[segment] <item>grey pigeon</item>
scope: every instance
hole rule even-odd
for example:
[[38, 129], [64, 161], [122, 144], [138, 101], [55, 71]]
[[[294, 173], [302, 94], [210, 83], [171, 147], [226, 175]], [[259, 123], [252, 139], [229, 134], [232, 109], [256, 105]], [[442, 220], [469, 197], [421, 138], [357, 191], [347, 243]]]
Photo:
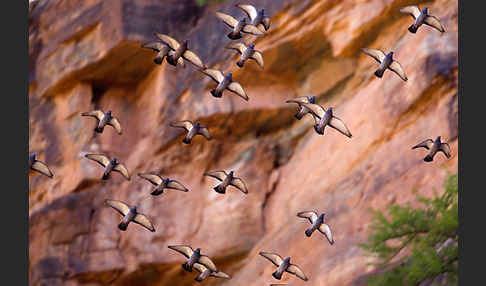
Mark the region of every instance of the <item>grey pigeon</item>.
[[307, 218], [312, 225], [305, 231], [306, 237], [310, 237], [315, 230], [319, 230], [322, 234], [324, 234], [331, 245], [334, 243], [334, 242], [331, 230], [328, 224], [324, 223], [324, 218], [325, 214], [323, 213], [318, 216], [316, 212], [312, 211], [306, 211], [304, 212], [299, 212], [296, 216], [303, 218]]
[[157, 196], [163, 193], [165, 188], [166, 189], [172, 189], [187, 192], [189, 191], [184, 185], [177, 181], [169, 178], [163, 178], [159, 175], [158, 174], [146, 173], [138, 173], [138, 176], [151, 182], [156, 188], [152, 191], [151, 195], [156, 196]]
[[206, 268], [213, 272], [218, 272], [217, 268], [209, 257], [201, 254], [201, 250], [202, 249], [198, 248], [194, 251], [191, 246], [187, 245], [175, 245], [167, 247], [178, 252], [184, 255], [188, 260], [181, 266], [187, 271], [192, 272], [192, 269], [195, 264], [198, 263], [202, 265]]
[[430, 150], [426, 157], [424, 159], [425, 162], [431, 162], [437, 152], [442, 152], [449, 159], [451, 156], [451, 150], [449, 144], [445, 142], [441, 142], [441, 136], [438, 136], [435, 141], [431, 139], [424, 140], [424, 141], [412, 147], [412, 149], [421, 148], [421, 147]]
[[229, 279], [231, 278], [231, 276], [221, 271], [217, 271], [217, 272], [212, 271], [203, 265], [199, 263], [195, 263], [192, 267], [201, 273], [197, 278], [196, 276], [195, 281], [200, 282], [204, 280], [205, 278], [210, 277], [222, 278]]
[[248, 16], [251, 21], [251, 24], [258, 27], [258, 25], [262, 24], [266, 32], [270, 27], [270, 17], [266, 16], [263, 8], [259, 12], [254, 6], [245, 4], [238, 4], [235, 6], [243, 10]]
[[245, 33], [250, 34], [256, 36], [264, 36], [264, 33], [254, 25], [246, 23], [246, 17], [239, 21], [233, 17], [227, 14], [219, 12], [216, 12], [216, 16], [225, 23], [228, 27], [233, 30], [227, 35], [229, 39], [236, 40], [242, 38], [241, 33]]
[[104, 167], [104, 171], [103, 175], [102, 180], [107, 180], [110, 176], [111, 172], [114, 171], [119, 172], [124, 177], [128, 180], [130, 180], [129, 172], [128, 171], [126, 167], [115, 158], [114, 158], [110, 160], [107, 156], [103, 154], [94, 153], [85, 154], [86, 158], [94, 161], [99, 163], [100, 165]]
[[315, 96], [307, 97], [309, 96], [302, 96], [292, 99], [286, 101], [286, 103], [296, 103], [299, 105], [300, 109], [299, 111], [295, 116], [298, 120], [302, 119], [305, 114], [309, 113], [309, 109], [307, 107], [303, 106], [302, 107], [302, 103], [308, 103], [315, 104]]
[[248, 97], [242, 87], [238, 82], [233, 81], [232, 77], [232, 73], [230, 72], [225, 76], [220, 70], [212, 69], [206, 69], [201, 71], [212, 79], [218, 84], [215, 89], [211, 90], [211, 93], [214, 97], [218, 98], [222, 97], [224, 89], [227, 89], [232, 92], [236, 94], [248, 102]]
[[187, 132], [186, 136], [185, 137], [182, 141], [186, 144], [190, 144], [191, 143], [194, 136], [199, 134], [200, 135], [204, 136], [207, 140], [211, 140], [212, 138], [207, 127], [203, 126], [198, 122], [193, 123], [192, 121], [188, 120], [184, 120], [182, 121], [174, 121], [170, 123], [171, 128], [172, 127], [179, 128], [184, 128]]
[[29, 169], [36, 171], [50, 178], [53, 178], [53, 174], [49, 168], [45, 163], [41, 161], [36, 159], [36, 153], [33, 153], [29, 154]]
[[309, 109], [309, 111], [314, 117], [315, 122], [314, 129], [318, 134], [323, 135], [325, 127], [329, 126], [335, 129], [344, 135], [350, 138], [353, 136], [343, 121], [337, 117], [333, 115], [333, 110], [331, 106], [327, 111], [319, 104], [305, 103], [303, 102], [300, 104]]
[[248, 59], [252, 59], [256, 61], [259, 66], [263, 69], [264, 69], [264, 65], [263, 58], [261, 52], [254, 49], [255, 45], [254, 43], [250, 44], [249, 46], [245, 46], [245, 44], [241, 43], [231, 43], [225, 47], [228, 49], [232, 49], [238, 51], [241, 55], [240, 59], [237, 63], [237, 66], [241, 68], [243, 67], [245, 63]]
[[362, 48], [362, 52], [370, 56], [376, 60], [380, 64], [374, 75], [381, 79], [386, 69], [389, 69], [398, 75], [403, 81], [407, 81], [408, 79], [402, 67], [399, 62], [393, 59], [393, 52], [386, 54], [382, 50]]
[[224, 195], [228, 186], [232, 186], [235, 187], [241, 191], [245, 194], [248, 194], [248, 190], [246, 186], [246, 185], [242, 179], [234, 176], [234, 171], [230, 171], [229, 174], [222, 170], [217, 171], [208, 172], [204, 173], [205, 176], [209, 176], [217, 179], [222, 182], [215, 187], [213, 188], [216, 192]]
[[[169, 55], [170, 52], [174, 53], [175, 52], [170, 49], [170, 47], [160, 42], [150, 42], [142, 45], [142, 48], [146, 48], [154, 50], [157, 54], [155, 58], [154, 57], [154, 62], [159, 65], [162, 64], [164, 58]], [[180, 65], [184, 66], [184, 62], [181, 57], [180, 61]]]
[[425, 24], [437, 30], [442, 33], [446, 32], [444, 28], [437, 17], [428, 14], [428, 8], [426, 7], [421, 11], [418, 6], [414, 5], [411, 6], [407, 6], [400, 9], [399, 12], [411, 15], [414, 19], [414, 23], [407, 29], [412, 33], [416, 33], [420, 26]]
[[105, 204], [111, 207], [117, 211], [123, 216], [123, 220], [119, 223], [118, 228], [124, 232], [127, 228], [129, 223], [132, 222], [136, 223], [144, 227], [152, 232], [155, 232], [155, 228], [147, 216], [138, 212], [136, 206], [134, 206], [131, 208], [125, 203], [120, 201], [114, 200], [105, 200]]
[[274, 265], [278, 267], [276, 271], [272, 273], [272, 275], [275, 279], [280, 280], [284, 272], [287, 272], [295, 275], [306, 282], [308, 279], [301, 269], [296, 265], [290, 263], [290, 257], [288, 257], [284, 259], [279, 255], [275, 253], [264, 252], [260, 252], [259, 254], [264, 257], [271, 261]]
[[167, 57], [167, 62], [173, 66], [177, 66], [183, 59], [188, 61], [198, 68], [200, 69], [204, 69], [207, 67], [203, 63], [201, 59], [192, 51], [188, 49], [188, 40], [184, 40], [181, 44], [177, 41], [171, 37], [165, 34], [155, 33], [155, 35], [171, 49], [175, 52]]
[[112, 112], [113, 111], [109, 110], [105, 113], [101, 110], [93, 110], [95, 111], [88, 112], [84, 112], [80, 115], [84, 116], [88, 116], [93, 117], [97, 119], [97, 125], [94, 132], [101, 133], [103, 132], [105, 126], [108, 125], [112, 126], [117, 132], [120, 136], [122, 133], [122, 129], [119, 121], [116, 117], [112, 116]]

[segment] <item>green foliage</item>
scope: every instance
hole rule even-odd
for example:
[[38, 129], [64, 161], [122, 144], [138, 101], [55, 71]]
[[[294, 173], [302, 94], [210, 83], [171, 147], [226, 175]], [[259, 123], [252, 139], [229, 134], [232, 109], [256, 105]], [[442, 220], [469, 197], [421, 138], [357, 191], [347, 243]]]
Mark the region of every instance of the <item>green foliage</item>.
[[195, 0], [198, 5], [201, 6], [206, 5], [204, 4], [215, 3], [221, 3], [225, 1], [226, 0]]
[[[405, 206], [393, 205], [389, 206], [387, 215], [375, 210], [371, 226], [372, 232], [365, 243], [360, 245], [364, 249], [371, 254], [379, 258], [379, 264], [385, 270], [370, 277], [368, 285], [417, 285], [424, 281], [444, 275], [449, 285], [457, 285], [458, 263], [458, 175], [452, 175], [446, 180], [444, 194], [431, 198], [417, 197], [422, 206], [414, 209], [410, 205]], [[392, 261], [399, 253], [404, 256], [397, 261]]]

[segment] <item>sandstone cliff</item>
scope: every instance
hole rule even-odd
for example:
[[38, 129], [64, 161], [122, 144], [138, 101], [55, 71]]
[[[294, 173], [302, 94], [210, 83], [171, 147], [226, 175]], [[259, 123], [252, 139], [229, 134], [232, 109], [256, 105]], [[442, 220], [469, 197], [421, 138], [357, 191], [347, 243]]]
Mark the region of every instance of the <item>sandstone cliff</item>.
[[[235, 64], [237, 58], [234, 52], [223, 48], [230, 40], [225, 36], [229, 31], [213, 14], [218, 10], [243, 17], [233, 0], [201, 7], [192, 0], [87, 0], [54, 1], [39, 0], [29, 17], [29, 74], [30, 146], [54, 171], [54, 179], [30, 174], [30, 221], [29, 274], [31, 285], [195, 285], [195, 274], [181, 270], [182, 257], [166, 248], [170, 244], [191, 244], [212, 257], [221, 270], [233, 276], [231, 280], [206, 279], [204, 285], [268, 285], [275, 282], [271, 275], [275, 267], [258, 255], [258, 251], [274, 251], [292, 257], [292, 261], [302, 267], [310, 278], [308, 283], [284, 274], [282, 281], [295, 285], [361, 285], [366, 274], [374, 270], [371, 259], [357, 245], [369, 234], [370, 208], [384, 209], [388, 203], [413, 201], [414, 189], [427, 196], [440, 189], [447, 172], [457, 173], [458, 111], [458, 2], [453, 0], [418, 1], [440, 18], [447, 32], [443, 34], [424, 26], [414, 35], [406, 31], [413, 19], [397, 12], [399, 7], [417, 2], [401, 0], [348, 0], [338, 1], [284, 0], [248, 0], [273, 16], [268, 36], [256, 41], [256, 48], [264, 53], [265, 71], [250, 61], [240, 70]], [[250, 98], [249, 103], [228, 93], [218, 100], [208, 93], [215, 84], [189, 66], [183, 69], [153, 63], [154, 52], [140, 48], [141, 43], [153, 40], [153, 31], [170, 34], [177, 39], [189, 38], [189, 45], [208, 66], [234, 72], [233, 78], [242, 84]], [[298, 121], [293, 117], [298, 107], [283, 102], [293, 97], [312, 93], [324, 107], [333, 106], [335, 114], [344, 120], [353, 134], [351, 140], [329, 128], [323, 137], [314, 132], [310, 115]], [[123, 233], [118, 230], [119, 215], [102, 205], [105, 198], [122, 200], [135, 205], [153, 219], [157, 232], [151, 233], [133, 224]], [[363, 46], [394, 51], [410, 79], [405, 83], [388, 70], [380, 81], [372, 74], [377, 67], [375, 61], [359, 52]], [[102, 170], [97, 164], [82, 158], [85, 152], [104, 152], [118, 157], [129, 169], [133, 178], [128, 182], [116, 174], [108, 181], [101, 181]], [[321, 235], [305, 236], [306, 222], [295, 214], [308, 208], [325, 212], [337, 242], [331, 247]], [[159, 197], [144, 199], [153, 187], [135, 175], [140, 172], [154, 171], [181, 181], [191, 190], [187, 193], [168, 191]], [[214, 169], [233, 170], [248, 183], [249, 195], [231, 189], [223, 196], [211, 191], [215, 181], [201, 174]], [[190, 146], [182, 144], [180, 131], [170, 127], [169, 122], [178, 119], [199, 120], [209, 127], [214, 139], [209, 142], [197, 137]], [[120, 136], [107, 127], [102, 135], [93, 136], [94, 120], [78, 115], [93, 108], [111, 109], [121, 122], [125, 133]], [[432, 163], [423, 163], [425, 151], [411, 150], [411, 146], [424, 139], [439, 136], [450, 143], [453, 155], [449, 161], [440, 153]]]

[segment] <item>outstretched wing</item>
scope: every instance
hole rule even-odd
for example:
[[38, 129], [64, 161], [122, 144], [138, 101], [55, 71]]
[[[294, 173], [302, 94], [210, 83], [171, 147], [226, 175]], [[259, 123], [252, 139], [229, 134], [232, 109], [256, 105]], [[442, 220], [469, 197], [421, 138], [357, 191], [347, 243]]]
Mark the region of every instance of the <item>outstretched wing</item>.
[[176, 180], [170, 180], [168, 184], [167, 183], [167, 188], [178, 190], [185, 192], [187, 192], [189, 191], [183, 184]]
[[121, 135], [122, 133], [122, 129], [120, 124], [117, 118], [116, 117], [112, 117], [110, 121], [107, 124], [113, 127], [117, 132], [117, 133]]
[[400, 13], [408, 14], [412, 16], [415, 19], [419, 16], [421, 12], [419, 8], [415, 5], [411, 5], [413, 6], [407, 6], [400, 9], [399, 10]]
[[248, 97], [246, 93], [242, 87], [240, 83], [234, 81], [230, 83], [227, 88], [229, 90], [236, 94], [245, 100], [248, 101], [249, 98]]
[[438, 151], [440, 151], [444, 153], [448, 159], [449, 158], [451, 157], [451, 151], [450, 147], [448, 143], [441, 143]]
[[138, 176], [149, 181], [150, 182], [154, 185], [156, 186], [160, 185], [161, 182], [162, 184], [162, 179], [159, 175], [155, 174], [145, 173], [138, 173]]
[[231, 279], [231, 276], [221, 271], [217, 271], [219, 272], [211, 272], [210, 276], [217, 277], [215, 278], [220, 278]]
[[104, 115], [103, 111], [99, 110], [93, 110], [95, 111], [88, 112], [84, 112], [80, 115], [85, 116], [90, 116], [95, 118], [99, 120], [101, 120], [102, 119]]
[[205, 255], [201, 255], [201, 256], [198, 261], [199, 263], [203, 265], [207, 268], [214, 272], [218, 271], [216, 266], [209, 257]]
[[311, 224], [315, 222], [318, 218], [318, 216], [316, 212], [312, 211], [303, 211], [305, 212], [301, 212], [297, 213], [297, 216], [303, 218], [307, 218]]
[[224, 48], [228, 49], [232, 49], [237, 51], [241, 54], [245, 51], [247, 47], [242, 43], [235, 42], [231, 42]]
[[141, 45], [142, 48], [146, 48], [151, 49], [157, 52], [161, 51], [161, 49], [165, 46], [163, 43], [159, 42], [149, 42]]
[[234, 28], [238, 23], [238, 21], [233, 17], [227, 14], [220, 12], [216, 12], [216, 17], [223, 21], [225, 24], [231, 28]]
[[323, 117], [326, 111], [321, 105], [317, 104], [307, 103], [304, 102], [300, 104], [302, 105], [309, 109], [310, 112], [314, 115], [320, 119]]
[[425, 140], [418, 144], [412, 147], [412, 149], [421, 148], [421, 147], [426, 149], [429, 150], [433, 145], [434, 141], [432, 139], [429, 139]]
[[53, 177], [53, 174], [46, 164], [44, 162], [37, 160], [36, 160], [31, 167], [32, 169], [41, 173], [42, 174], [51, 178]]
[[226, 172], [222, 170], [218, 170], [218, 171], [207, 172], [203, 174], [206, 176], [209, 176], [217, 179], [221, 181], [223, 181], [227, 176]]
[[199, 263], [198, 264], [197, 262], [193, 264], [193, 268], [200, 272], [201, 273], [202, 273], [208, 269], [203, 265]]
[[105, 155], [103, 154], [99, 154], [91, 153], [89, 154], [85, 154], [85, 156], [86, 158], [94, 161], [97, 162], [104, 167], [106, 167], [110, 162], [109, 158]]
[[206, 139], [211, 140], [212, 138], [207, 127], [200, 127], [198, 131], [199, 134], [203, 135]]
[[309, 97], [307, 96], [301, 96], [291, 99], [287, 100], [286, 103], [298, 103], [296, 104], [301, 105], [303, 103], [309, 103]]
[[255, 60], [262, 69], [264, 69], [264, 65], [263, 58], [261, 52], [257, 51], [255, 51], [251, 57], [251, 58]]
[[206, 67], [200, 58], [194, 52], [190, 50], [186, 50], [183, 55], [182, 57], [191, 63], [195, 66], [201, 69], [205, 69]]
[[172, 127], [179, 128], [183, 128], [189, 131], [193, 128], [193, 124], [192, 121], [188, 120], [184, 120], [182, 121], [174, 121], [169, 124]]
[[370, 56], [376, 60], [377, 62], [381, 63], [384, 59], [386, 56], [384, 52], [380, 50], [376, 49], [374, 49], [362, 48], [361, 51], [366, 54]]
[[326, 236], [327, 239], [331, 245], [334, 243], [333, 237], [332, 234], [330, 227], [326, 224], [324, 223], [319, 227], [319, 231]]
[[294, 264], [290, 264], [288, 268], [285, 270], [288, 272], [295, 275], [301, 279], [305, 281], [309, 280], [308, 279], [304, 273], [298, 266]]
[[402, 80], [407, 81], [408, 79], [401, 65], [398, 61], [394, 60], [393, 60], [389, 67], [389, 69], [396, 73]]
[[155, 229], [152, 223], [147, 216], [139, 213], [134, 217], [133, 222], [134, 222], [140, 225], [141, 225], [152, 232], [155, 232]]
[[178, 252], [182, 254], [187, 258], [190, 258], [192, 255], [194, 251], [193, 250], [191, 247], [192, 246], [184, 245], [175, 245], [173, 246], [169, 246], [167, 247]]
[[202, 74], [203, 73], [212, 78], [215, 82], [220, 83], [222, 80], [223, 82], [224, 77], [223, 73], [219, 70], [207, 68], [207, 69], [202, 70]]
[[118, 172], [124, 176], [127, 180], [131, 180], [130, 179], [129, 173], [126, 167], [121, 163], [119, 163], [112, 169], [117, 172]]
[[180, 45], [178, 41], [171, 37], [167, 35], [158, 33], [154, 33], [156, 37], [157, 37], [171, 48], [171, 49], [176, 50]]
[[105, 204], [106, 204], [114, 209], [119, 212], [122, 216], [126, 216], [126, 215], [130, 210], [129, 206], [125, 203], [120, 201], [114, 200], [105, 200]]
[[329, 124], [329, 126], [337, 130], [341, 133], [350, 138], [353, 136], [345, 124], [342, 120], [335, 116], [334, 116], [330, 119]]
[[255, 7], [251, 5], [242, 4], [238, 4], [235, 6], [243, 10], [248, 16], [252, 21], [256, 18], [258, 13]]
[[270, 28], [270, 17], [264, 17], [262, 20], [262, 22], [266, 31], [267, 30]]
[[274, 264], [274, 265], [279, 266], [283, 261], [282, 257], [275, 253], [264, 252], [260, 252], [259, 254], [264, 257], [266, 258]]
[[246, 33], [251, 34], [255, 36], [263, 36], [266, 34], [263, 32], [257, 27], [251, 24], [246, 24], [242, 29], [243, 32]]
[[246, 185], [242, 179], [240, 178], [235, 177], [231, 180], [230, 185], [231, 185], [237, 188], [243, 192], [243, 193], [248, 194], [248, 190]]
[[440, 21], [437, 17], [429, 15], [424, 19], [424, 23], [427, 25], [432, 27], [436, 29], [442, 33], [446, 32]]

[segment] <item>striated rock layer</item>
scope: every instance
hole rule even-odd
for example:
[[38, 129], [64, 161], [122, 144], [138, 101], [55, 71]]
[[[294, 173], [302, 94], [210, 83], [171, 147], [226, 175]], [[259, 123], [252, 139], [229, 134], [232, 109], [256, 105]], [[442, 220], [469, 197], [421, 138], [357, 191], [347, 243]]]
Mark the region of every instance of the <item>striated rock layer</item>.
[[[253, 0], [247, 2], [266, 9], [273, 19], [267, 37], [256, 40], [256, 49], [263, 52], [265, 71], [252, 61], [239, 70], [235, 52], [224, 49], [229, 29], [213, 15], [216, 10], [243, 17], [234, 0], [200, 7], [192, 0], [86, 0], [54, 1], [38, 0], [30, 15], [29, 56], [30, 149], [52, 168], [55, 177], [51, 179], [33, 173], [29, 175], [30, 212], [29, 276], [31, 285], [194, 285], [195, 274], [182, 271], [183, 257], [167, 248], [168, 244], [191, 244], [212, 257], [221, 270], [233, 276], [231, 280], [208, 278], [204, 285], [267, 285], [276, 281], [271, 275], [275, 267], [259, 255], [258, 251], [272, 251], [288, 256], [303, 269], [310, 279], [307, 283], [285, 273], [281, 281], [293, 285], [363, 285], [365, 276], [374, 270], [371, 258], [356, 245], [369, 235], [370, 208], [383, 209], [392, 202], [402, 203], [414, 201], [416, 190], [427, 197], [440, 190], [446, 174], [457, 172], [458, 112], [458, 2], [451, 0], [439, 0], [420, 3], [441, 19], [446, 30], [444, 34], [425, 26], [413, 35], [407, 29], [414, 19], [397, 12], [398, 8], [414, 2], [401, 0], [325, 1], [291, 0]], [[153, 51], [140, 48], [141, 43], [152, 41], [155, 30], [180, 40], [189, 39], [189, 48], [198, 53], [208, 66], [234, 72], [233, 78], [242, 84], [250, 98], [248, 103], [228, 92], [218, 99], [208, 93], [216, 84], [189, 65], [184, 69], [153, 64]], [[321, 137], [315, 133], [310, 114], [298, 121], [293, 117], [298, 108], [284, 100], [301, 95], [315, 95], [324, 107], [333, 106], [335, 114], [346, 122], [353, 135], [351, 140], [328, 127]], [[121, 216], [102, 205], [106, 198], [127, 201], [152, 218], [157, 231], [153, 234], [132, 223], [123, 233], [116, 228]], [[410, 78], [407, 83], [388, 70], [380, 80], [373, 75], [378, 65], [374, 60], [359, 52], [362, 47], [392, 50]], [[249, 195], [230, 188], [224, 196], [213, 192], [214, 180], [201, 174], [216, 169], [233, 170], [248, 183]], [[130, 182], [115, 174], [107, 181], [101, 181], [103, 169], [97, 164], [82, 157], [87, 152], [105, 152], [125, 163], [131, 174]], [[309, 238], [304, 235], [308, 222], [295, 216], [297, 212], [313, 209], [323, 212], [334, 233], [335, 243], [332, 247], [318, 232]], [[187, 193], [168, 191], [158, 197], [149, 197], [152, 185], [136, 176], [141, 172], [155, 172], [181, 181], [191, 190]], [[182, 131], [169, 127], [170, 120], [196, 119], [209, 127], [213, 140], [196, 137], [191, 145], [182, 144]], [[449, 161], [440, 153], [431, 164], [423, 162], [426, 150], [410, 150], [418, 141], [439, 136], [450, 143], [453, 155]], [[122, 124], [124, 134], [120, 136], [108, 126], [102, 134], [94, 134], [95, 120], [79, 114], [96, 108], [113, 111]]]

